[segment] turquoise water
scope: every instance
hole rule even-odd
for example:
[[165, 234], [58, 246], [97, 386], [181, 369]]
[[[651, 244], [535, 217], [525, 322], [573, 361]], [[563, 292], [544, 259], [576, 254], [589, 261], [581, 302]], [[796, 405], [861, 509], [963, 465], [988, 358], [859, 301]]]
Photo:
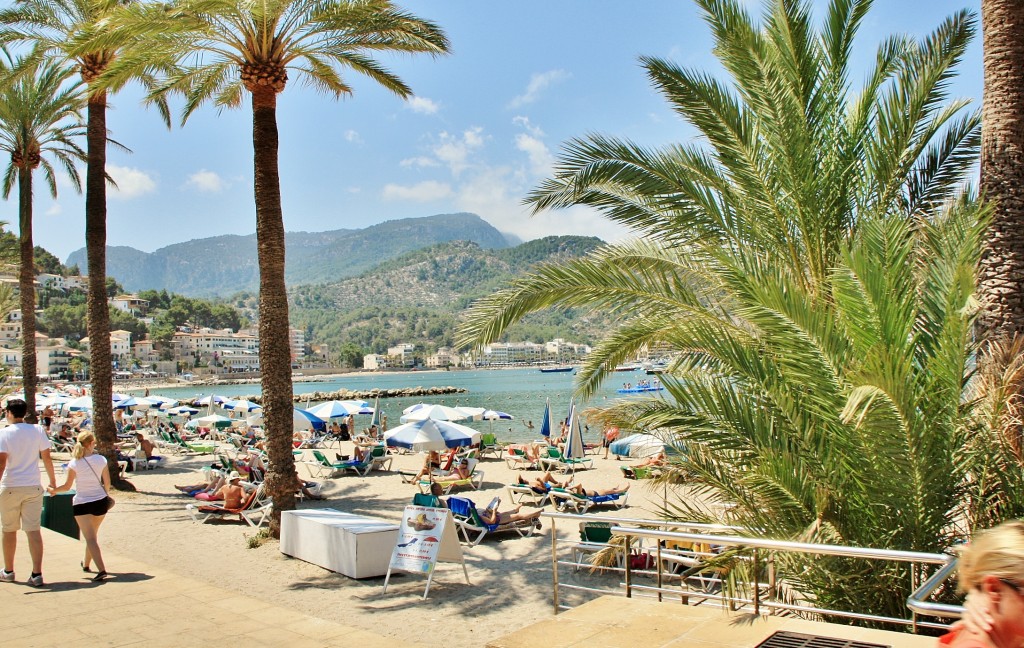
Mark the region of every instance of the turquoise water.
[[[437, 403], [452, 406], [483, 407], [513, 414], [515, 420], [461, 422], [483, 431], [493, 430], [501, 441], [523, 441], [539, 438], [539, 430], [546, 399], [550, 399], [553, 416], [556, 422], [567, 417], [575, 376], [571, 373], [542, 373], [536, 369], [511, 369], [505, 370], [437, 371], [398, 373], [364, 374], [319, 382], [294, 384], [294, 394], [307, 394], [313, 392], [332, 392], [340, 389], [361, 390], [448, 386], [465, 388], [467, 393], [425, 397], [381, 399], [380, 406], [388, 418], [389, 428], [399, 424], [399, 418], [406, 407], [421, 402]], [[204, 386], [205, 391], [197, 391], [196, 386], [153, 390], [152, 393], [182, 400], [189, 400], [213, 393], [228, 397], [260, 394], [260, 384], [246, 384], [215, 387]], [[642, 373], [616, 373], [598, 393], [587, 402], [577, 403], [583, 407], [603, 404], [617, 397], [615, 390], [625, 381], [636, 382]], [[368, 424], [369, 416], [357, 417], [357, 428]], [[598, 431], [593, 429], [588, 436], [589, 443], [597, 440]], [[526, 426], [529, 420], [535, 425], [532, 431]], [[309, 406], [315, 405], [321, 401], [311, 400]]]

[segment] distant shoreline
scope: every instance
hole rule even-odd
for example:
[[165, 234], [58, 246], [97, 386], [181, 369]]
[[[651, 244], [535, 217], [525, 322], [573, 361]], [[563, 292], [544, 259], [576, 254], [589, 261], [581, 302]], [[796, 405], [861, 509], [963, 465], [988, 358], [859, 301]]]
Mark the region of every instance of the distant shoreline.
[[[374, 371], [355, 370], [309, 375], [305, 375], [301, 371], [292, 376], [293, 383], [311, 383], [328, 382], [340, 379], [369, 376], [435, 374], [446, 373], [457, 374], [463, 371], [502, 371], [524, 369], [540, 369], [539, 365], [529, 367], [476, 367], [464, 369], [429, 369]], [[242, 379], [204, 379], [192, 381], [172, 381], [162, 378], [149, 380], [142, 379], [114, 382], [113, 391], [134, 393], [149, 390], [174, 389], [193, 387], [214, 387], [228, 385], [260, 385], [260, 378]]]

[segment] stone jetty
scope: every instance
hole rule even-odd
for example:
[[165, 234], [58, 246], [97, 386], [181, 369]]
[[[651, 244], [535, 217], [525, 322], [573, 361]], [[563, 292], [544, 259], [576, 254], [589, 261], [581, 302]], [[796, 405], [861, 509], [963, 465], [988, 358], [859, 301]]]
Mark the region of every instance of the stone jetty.
[[[418, 387], [387, 389], [353, 390], [343, 389], [331, 392], [316, 391], [293, 395], [293, 401], [297, 403], [326, 401], [333, 400], [364, 400], [371, 401], [377, 398], [381, 399], [423, 396], [427, 397], [468, 392], [465, 388], [449, 386], [439, 386], [435, 387]], [[239, 397], [257, 403], [261, 403], [261, 397], [257, 395]]]

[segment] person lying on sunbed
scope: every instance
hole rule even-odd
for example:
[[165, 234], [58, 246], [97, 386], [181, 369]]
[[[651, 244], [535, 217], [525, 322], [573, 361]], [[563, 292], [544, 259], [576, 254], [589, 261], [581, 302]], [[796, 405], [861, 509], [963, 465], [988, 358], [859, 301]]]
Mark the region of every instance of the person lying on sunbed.
[[521, 512], [522, 505], [518, 505], [514, 510], [502, 512], [497, 511], [500, 501], [499, 497], [495, 499], [490, 506], [479, 512], [481, 521], [488, 525], [505, 524], [512, 522], [533, 520], [539, 525], [539, 518], [544, 509], [534, 509], [525, 513]]
[[201, 493], [205, 493], [212, 494], [217, 492], [227, 481], [222, 473], [217, 472], [213, 474], [210, 481], [192, 485], [186, 485], [182, 486], [176, 485], [174, 487], [181, 492], [190, 496], [194, 497]]
[[305, 498], [312, 500], [322, 500], [327, 499], [323, 496], [312, 492], [310, 489], [317, 487], [315, 482], [307, 482], [300, 477], [297, 469], [295, 472], [296, 486], [296, 490], [302, 494]]
[[240, 508], [245, 497], [245, 492], [240, 483], [241, 478], [238, 472], [232, 470], [227, 479], [227, 483], [222, 486], [212, 495], [206, 492], [195, 495], [195, 498], [207, 501], [224, 501], [224, 508], [235, 509]]
[[637, 469], [656, 468], [664, 466], [666, 462], [665, 452], [663, 451], [645, 459], [639, 463], [631, 466], [622, 466], [620, 467], [626, 477], [630, 479], [637, 479]]
[[521, 450], [523, 453], [522, 457], [533, 463], [537, 463], [539, 461], [542, 444], [534, 443], [528, 443], [524, 444], [508, 444], [508, 450], [511, 456], [515, 450]]
[[568, 488], [571, 483], [571, 479], [563, 483], [556, 480], [550, 472], [546, 472], [545, 474], [527, 481], [520, 475], [517, 476], [517, 484], [529, 486], [533, 492], [542, 495], [550, 491], [552, 487], [563, 488]]
[[629, 491], [629, 484], [606, 489], [592, 490], [585, 489], [581, 484], [576, 484], [565, 488], [566, 491], [579, 496], [590, 497], [621, 494]]
[[441, 457], [439, 452], [435, 450], [431, 450], [426, 455], [423, 466], [413, 479], [413, 483], [417, 482], [422, 478], [428, 477], [436, 471], [440, 470], [441, 464]]
[[461, 481], [470, 478], [471, 474], [469, 467], [469, 459], [463, 458], [456, 467], [454, 467], [450, 473], [442, 476], [436, 477], [434, 481], [438, 483], [445, 483]]

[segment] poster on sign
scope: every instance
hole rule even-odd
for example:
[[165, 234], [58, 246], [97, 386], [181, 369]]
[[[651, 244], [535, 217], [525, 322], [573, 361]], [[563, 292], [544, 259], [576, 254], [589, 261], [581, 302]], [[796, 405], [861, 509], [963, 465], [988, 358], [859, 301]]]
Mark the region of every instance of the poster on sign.
[[396, 543], [385, 579], [384, 588], [385, 594], [392, 570], [428, 575], [427, 583], [423, 596], [424, 600], [428, 595], [435, 567], [438, 562], [457, 562], [462, 564], [467, 584], [469, 579], [454, 523], [449, 510], [445, 508], [436, 508], [410, 505], [405, 508]]

